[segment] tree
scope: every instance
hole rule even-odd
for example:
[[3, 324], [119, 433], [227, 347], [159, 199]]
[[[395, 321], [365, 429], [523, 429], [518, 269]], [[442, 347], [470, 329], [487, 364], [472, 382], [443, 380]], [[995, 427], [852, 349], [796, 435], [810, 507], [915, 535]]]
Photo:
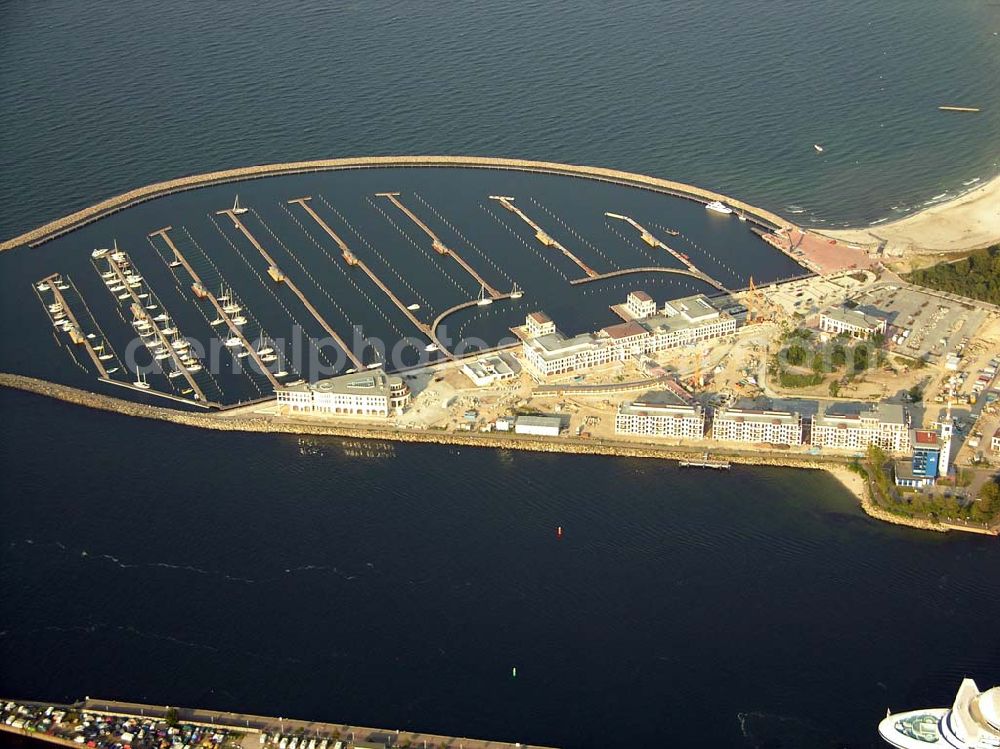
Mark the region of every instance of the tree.
[[916, 403], [921, 401], [923, 397], [923, 393], [919, 385], [915, 385], [907, 391], [908, 395], [912, 402]]
[[169, 727], [174, 727], [178, 724], [179, 720], [179, 714], [177, 708], [169, 707], [166, 711], [164, 717], [166, 722]]
[[839, 393], [840, 387], [840, 383], [836, 380], [830, 381], [829, 390], [831, 397], [837, 397]]

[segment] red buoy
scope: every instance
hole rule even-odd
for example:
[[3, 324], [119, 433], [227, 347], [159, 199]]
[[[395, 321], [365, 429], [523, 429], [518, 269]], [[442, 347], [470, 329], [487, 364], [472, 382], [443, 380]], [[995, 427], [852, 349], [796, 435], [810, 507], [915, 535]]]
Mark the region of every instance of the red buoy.
[[563, 530], [562, 526], [558, 526], [557, 529], [557, 538], [561, 539], [563, 535]]

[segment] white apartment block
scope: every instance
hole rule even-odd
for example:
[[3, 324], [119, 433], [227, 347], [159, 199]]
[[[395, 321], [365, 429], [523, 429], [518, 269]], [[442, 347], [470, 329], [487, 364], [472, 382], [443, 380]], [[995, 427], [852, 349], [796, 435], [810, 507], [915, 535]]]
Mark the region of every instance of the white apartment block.
[[705, 415], [700, 405], [679, 405], [640, 401], [620, 405], [616, 415], [615, 432], [622, 435], [653, 437], [667, 437], [697, 440], [703, 439], [705, 435]]
[[868, 339], [878, 334], [885, 335], [887, 329], [886, 320], [865, 313], [859, 310], [847, 310], [840, 309], [822, 313], [820, 317], [820, 330], [836, 335], [842, 333], [846, 333], [855, 338], [862, 339]]
[[656, 314], [656, 304], [652, 297], [646, 292], [641, 291], [633, 291], [628, 294], [625, 305], [625, 309], [636, 319], [644, 319], [652, 316]]
[[722, 408], [715, 412], [711, 431], [713, 440], [753, 443], [766, 443], [796, 446], [802, 444], [802, 419], [798, 412], [768, 411], [734, 408]]
[[[722, 337], [736, 331], [736, 320], [728, 314], [720, 311], [703, 294], [667, 302], [660, 314], [607, 327], [595, 333], [584, 334], [568, 338], [551, 326], [551, 332], [531, 336], [523, 342], [522, 348], [525, 360], [530, 370], [538, 376], [549, 376], [582, 370], [632, 357]], [[525, 327], [530, 335], [532, 328], [541, 329], [541, 322], [533, 317], [542, 313], [534, 313], [526, 319]]]
[[410, 401], [410, 389], [399, 376], [387, 376], [381, 368], [320, 380], [314, 383], [301, 383], [275, 389], [278, 405], [281, 412], [289, 415], [304, 414], [373, 417], [386, 417], [401, 414]]
[[872, 445], [894, 452], [907, 452], [910, 448], [910, 419], [903, 406], [898, 404], [881, 403], [858, 414], [832, 414], [821, 411], [812, 419], [811, 438], [810, 442], [812, 446], [860, 451]]

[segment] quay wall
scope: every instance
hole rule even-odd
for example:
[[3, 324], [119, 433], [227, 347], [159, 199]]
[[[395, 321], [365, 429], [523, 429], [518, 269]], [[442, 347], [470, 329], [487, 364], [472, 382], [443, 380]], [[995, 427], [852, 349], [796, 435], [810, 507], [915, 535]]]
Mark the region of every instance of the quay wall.
[[713, 191], [682, 183], [614, 169], [527, 160], [489, 157], [428, 155], [424, 156], [378, 156], [314, 160], [242, 167], [187, 176], [140, 187], [105, 200], [0, 243], [0, 252], [25, 245], [36, 246], [120, 210], [165, 195], [206, 186], [280, 175], [337, 170], [396, 167], [459, 167], [537, 172], [592, 179], [648, 189], [702, 202], [721, 200], [746, 214], [749, 220], [768, 227], [798, 228], [785, 219], [771, 212]]
[[[190, 413], [132, 402], [22, 375], [0, 373], [0, 387], [8, 387], [47, 396], [70, 403], [102, 410], [200, 428], [227, 431], [313, 435], [402, 442], [450, 444], [474, 447], [626, 457], [680, 460], [704, 454], [704, 447], [615, 442], [595, 439], [580, 440], [492, 432], [488, 433], [398, 429], [376, 425], [347, 424], [271, 418], [264, 416]], [[721, 445], [710, 450], [712, 458], [722, 458], [740, 465], [776, 466], [828, 471], [855, 493], [863, 510], [871, 517], [893, 524], [940, 532], [951, 530], [970, 530], [961, 526], [947, 526], [920, 518], [911, 518], [889, 512], [874, 504], [869, 491], [853, 489], [845, 478], [850, 457], [835, 455], [808, 455], [750, 448], [740, 449]], [[997, 535], [997, 528], [978, 532]]]

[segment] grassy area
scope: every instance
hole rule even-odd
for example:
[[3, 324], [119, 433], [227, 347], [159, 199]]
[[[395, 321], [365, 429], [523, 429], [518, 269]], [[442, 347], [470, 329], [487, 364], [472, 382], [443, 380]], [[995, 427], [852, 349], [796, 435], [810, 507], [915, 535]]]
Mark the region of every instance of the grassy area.
[[[814, 337], [813, 331], [797, 328], [786, 332], [781, 337], [782, 345], [771, 364], [770, 372], [781, 386], [787, 388], [805, 388], [822, 384], [830, 373], [840, 373], [845, 382], [864, 372], [885, 365], [885, 356], [882, 348], [883, 340], [880, 336], [870, 341], [855, 340], [844, 333], [823, 344]], [[840, 385], [835, 380], [831, 385], [831, 394], [836, 396]]]
[[910, 282], [930, 288], [985, 301], [995, 304], [1000, 304], [1000, 245], [990, 248], [973, 252], [967, 257], [955, 262], [944, 262], [924, 269], [916, 270], [904, 276]]
[[978, 497], [970, 501], [938, 493], [927, 493], [897, 488], [894, 483], [892, 460], [885, 451], [875, 446], [869, 446], [863, 462], [851, 464], [851, 469], [867, 477], [875, 504], [887, 511], [906, 517], [927, 519], [934, 523], [949, 519], [969, 520], [976, 523], [991, 525], [1000, 521], [1000, 485], [995, 477], [981, 488]]

